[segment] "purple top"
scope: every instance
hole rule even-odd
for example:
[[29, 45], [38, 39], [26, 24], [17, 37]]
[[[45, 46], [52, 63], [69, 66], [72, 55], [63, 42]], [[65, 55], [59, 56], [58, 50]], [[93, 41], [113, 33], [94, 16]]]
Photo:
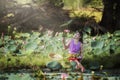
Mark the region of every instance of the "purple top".
[[70, 43], [69, 50], [69, 52], [75, 54], [80, 53], [81, 46], [81, 42], [80, 41], [76, 44], [75, 45], [73, 38]]

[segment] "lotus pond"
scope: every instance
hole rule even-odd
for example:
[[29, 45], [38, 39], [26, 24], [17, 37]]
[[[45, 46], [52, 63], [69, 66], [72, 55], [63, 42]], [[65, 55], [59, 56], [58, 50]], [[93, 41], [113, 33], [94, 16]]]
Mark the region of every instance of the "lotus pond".
[[[51, 35], [51, 31], [49, 31], [44, 34], [38, 33], [40, 32], [23, 33], [19, 33], [14, 30], [12, 34], [7, 34], [6, 36], [3, 32], [1, 35], [0, 42], [0, 80], [49, 80], [54, 80], [59, 79], [61, 80], [61, 77], [64, 76], [69, 80], [74, 80], [78, 79], [79, 80], [82, 78], [85, 80], [92, 80], [91, 78], [95, 77], [100, 79], [94, 79], [97, 80], [119, 80], [120, 78], [120, 70], [119, 64], [120, 64], [119, 60], [120, 52], [120, 31], [115, 31], [112, 35], [111, 33], [107, 33], [103, 35], [90, 36], [90, 28], [88, 28], [84, 30], [83, 35], [84, 58], [82, 62], [86, 69], [86, 72], [84, 73], [69, 71], [70, 65], [69, 67], [68, 63], [66, 59], [67, 55], [66, 56], [67, 51], [63, 49], [63, 45], [61, 43], [63, 34], [62, 32], [58, 32], [54, 35], [55, 36]], [[53, 67], [51, 68], [57, 69], [55, 68], [60, 68], [60, 70], [49, 70], [50, 66], [45, 66], [52, 61], [56, 61], [55, 64], [57, 64], [56, 62], [60, 63], [62, 65], [49, 65]], [[72, 33], [67, 33], [66, 36], [69, 40], [73, 35]], [[117, 71], [114, 73], [113, 71], [109, 72], [111, 69]], [[50, 57], [54, 55], [52, 54], [58, 55], [55, 57]], [[42, 69], [46, 69], [47, 67], [47, 71]], [[108, 69], [109, 69], [108, 71], [104, 71]]]

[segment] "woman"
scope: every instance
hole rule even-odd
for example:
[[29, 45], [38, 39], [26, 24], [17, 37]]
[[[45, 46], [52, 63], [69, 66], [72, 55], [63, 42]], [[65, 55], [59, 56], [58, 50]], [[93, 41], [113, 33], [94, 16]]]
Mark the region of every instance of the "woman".
[[79, 62], [81, 61], [83, 56], [82, 49], [82, 43], [79, 41], [81, 37], [79, 32], [76, 32], [73, 37], [73, 38], [68, 41], [66, 45], [65, 43], [65, 39], [63, 36], [63, 44], [65, 49], [68, 49], [69, 57], [69, 61], [72, 62], [73, 61], [77, 63], [77, 64], [76, 68], [80, 68], [82, 72], [84, 72], [84, 68], [82, 64]]

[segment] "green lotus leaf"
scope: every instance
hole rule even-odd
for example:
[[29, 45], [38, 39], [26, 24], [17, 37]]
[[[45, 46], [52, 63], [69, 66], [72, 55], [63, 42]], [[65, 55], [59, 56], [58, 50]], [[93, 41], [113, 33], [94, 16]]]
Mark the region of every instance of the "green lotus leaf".
[[4, 44], [3, 43], [1, 39], [0, 40], [0, 45]]
[[37, 48], [37, 44], [34, 42], [28, 42], [30, 43], [26, 44], [25, 49], [28, 50], [35, 50], [33, 49]]
[[76, 62], [73, 61], [69, 63], [73, 66], [76, 66], [77, 65]]
[[89, 63], [90, 67], [90, 69], [95, 70], [99, 69], [100, 64], [98, 63], [100, 62], [95, 61], [97, 62], [93, 62]]
[[114, 33], [115, 36], [120, 36], [120, 30], [116, 31]]
[[102, 50], [105, 51], [109, 50], [110, 49], [110, 45], [105, 45], [107, 46], [104, 46]]
[[28, 33], [17, 33], [15, 36], [15, 38], [26, 38], [30, 37], [30, 34]]
[[10, 36], [4, 36], [4, 40], [7, 41], [10, 39]]
[[71, 66], [72, 69], [70, 70], [74, 70], [76, 69], [76, 67], [77, 63], [75, 61], [71, 61], [73, 62], [70, 62]]
[[62, 68], [62, 66], [59, 62], [55, 61], [50, 61], [52, 62], [48, 62], [46, 66], [51, 69], [54, 70], [58, 70]]
[[110, 45], [110, 49], [115, 50], [116, 48], [116, 46], [114, 45]]
[[90, 34], [91, 30], [91, 28], [89, 27], [84, 27], [84, 31]]
[[38, 38], [40, 34], [41, 33], [33, 32], [33, 34], [31, 34], [30, 39], [30, 41], [32, 41], [36, 39], [38, 39]]
[[109, 38], [107, 34], [103, 35], [102, 34], [101, 39], [108, 39]]
[[29, 37], [31, 35], [28, 33], [22, 33], [20, 34], [19, 35], [19, 36], [24, 37]]
[[84, 32], [83, 33], [83, 38], [87, 38], [88, 36], [88, 34]]
[[15, 45], [10, 45], [9, 47], [8, 45], [8, 50], [12, 51], [12, 52], [16, 50], [17, 46]]
[[97, 41], [92, 41], [91, 43], [91, 47], [94, 49], [101, 48], [99, 49], [103, 48], [104, 44], [104, 41], [95, 40]]
[[14, 44], [16, 42], [14, 40], [10, 40], [9, 43], [10, 44]]
[[3, 48], [0, 48], [0, 54], [3, 53], [4, 53], [4, 52]]
[[99, 55], [104, 52], [102, 49], [98, 48], [96, 49], [94, 49], [93, 52], [95, 55]]
[[118, 53], [120, 53], [120, 46], [119, 44], [116, 48], [115, 52]]

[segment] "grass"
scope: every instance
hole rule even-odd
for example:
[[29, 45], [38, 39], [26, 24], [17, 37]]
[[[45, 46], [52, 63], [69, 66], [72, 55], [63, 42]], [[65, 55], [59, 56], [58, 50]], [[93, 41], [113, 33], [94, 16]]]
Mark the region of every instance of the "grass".
[[34, 54], [36, 55], [31, 54], [31, 55], [18, 56], [14, 56], [8, 55], [4, 57], [1, 57], [0, 60], [1, 65], [0, 63], [0, 69], [3, 69], [9, 67], [20, 67], [18, 68], [23, 67], [23, 68], [26, 67], [31, 67], [35, 65], [38, 66], [45, 66], [46, 64], [46, 62], [50, 61], [50, 59], [45, 57], [46, 56], [41, 56], [41, 54]]

